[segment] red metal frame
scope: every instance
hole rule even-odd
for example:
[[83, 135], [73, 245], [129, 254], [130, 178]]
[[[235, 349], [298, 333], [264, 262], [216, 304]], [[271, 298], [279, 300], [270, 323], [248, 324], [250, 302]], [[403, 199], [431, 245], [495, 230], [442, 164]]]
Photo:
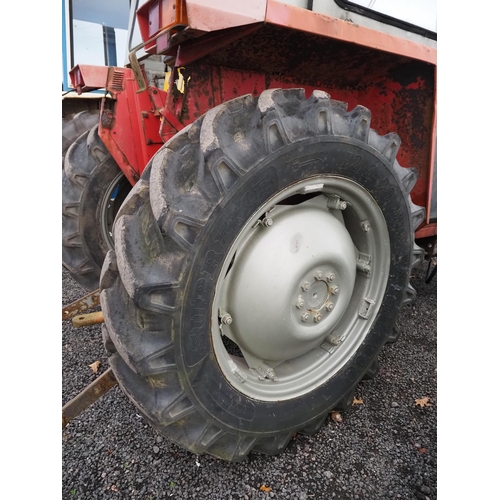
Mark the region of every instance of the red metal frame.
[[99, 134], [104, 143], [132, 185], [136, 183], [147, 164], [164, 142], [159, 132], [160, 111], [165, 105], [166, 93], [158, 89], [151, 87], [145, 92], [137, 93], [138, 86], [131, 69], [113, 67], [109, 69], [106, 90], [111, 94], [112, 100], [103, 99], [101, 107], [101, 117], [99, 125]]
[[171, 34], [175, 33], [180, 26], [186, 26], [188, 22], [185, 0], [149, 0], [138, 9], [136, 14], [142, 40], [146, 42], [151, 39], [161, 31], [170, 30], [165, 35], [156, 40], [146, 44], [145, 49], [149, 54], [158, 54], [168, 45], [168, 41]]
[[108, 71], [108, 67], [95, 66], [89, 65], [77, 65], [70, 71], [70, 75], [72, 86], [76, 90], [78, 94], [98, 89], [104, 88], [106, 83]]
[[[430, 210], [435, 149], [436, 115], [435, 49], [272, 0], [268, 0], [265, 21], [238, 27], [218, 30], [187, 39], [163, 52], [175, 63], [168, 92], [151, 87], [140, 93], [132, 71], [124, 68], [108, 68], [105, 86], [113, 100], [103, 102], [99, 134], [130, 182], [134, 184], [159, 147], [178, 131], [218, 104], [244, 94], [259, 95], [264, 89], [303, 87], [308, 95], [315, 89], [325, 90], [334, 99], [346, 101], [350, 109], [359, 103], [372, 111], [371, 125], [380, 135], [396, 131], [401, 138], [398, 160], [403, 166], [416, 167], [419, 172], [419, 179], [412, 193], [413, 202]], [[173, 0], [150, 0], [138, 11], [139, 21], [145, 42], [165, 29], [166, 25], [186, 21], [179, 9], [179, 17], [173, 20], [172, 13]], [[102, 71], [83, 66], [73, 72], [79, 89], [88, 89], [103, 79]], [[427, 237], [437, 234], [437, 224], [430, 224], [429, 215], [416, 236]], [[178, 70], [183, 71], [185, 86], [182, 93], [173, 82]], [[161, 9], [171, 8], [170, 17], [162, 14]], [[175, 4], [185, 6], [185, 0], [177, 0]], [[156, 47], [145, 46], [155, 53]]]

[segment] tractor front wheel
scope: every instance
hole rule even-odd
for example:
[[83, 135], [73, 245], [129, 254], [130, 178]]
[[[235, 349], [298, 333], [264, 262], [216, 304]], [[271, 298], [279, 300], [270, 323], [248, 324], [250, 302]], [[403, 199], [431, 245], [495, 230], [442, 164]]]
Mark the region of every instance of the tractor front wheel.
[[98, 136], [98, 128], [96, 124], [92, 129], [79, 136], [69, 148], [66, 154], [62, 174], [62, 250], [63, 264], [78, 283], [88, 290], [98, 289], [101, 269], [106, 253], [113, 248], [112, 225], [120, 207], [132, 187]]

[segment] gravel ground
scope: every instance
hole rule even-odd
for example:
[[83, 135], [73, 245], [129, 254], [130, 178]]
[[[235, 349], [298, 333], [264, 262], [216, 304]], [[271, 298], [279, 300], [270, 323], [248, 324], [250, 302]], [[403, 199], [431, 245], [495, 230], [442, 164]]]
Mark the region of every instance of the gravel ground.
[[[426, 263], [414, 271], [413, 285], [418, 293], [416, 301], [402, 311], [398, 322], [402, 334], [396, 344], [384, 347], [380, 355], [380, 371], [375, 380], [362, 382], [357, 388], [356, 399], [363, 401], [343, 413], [341, 423], [329, 418], [321, 430], [312, 437], [297, 435], [282, 455], [271, 457], [253, 454], [244, 463], [230, 464], [211, 457], [191, 454], [162, 437], [141, 418], [117, 386], [69, 424], [62, 434], [62, 499], [187, 499], [196, 498], [219, 499], [370, 499], [433, 500], [437, 498], [437, 362], [436, 294], [437, 278], [428, 286], [424, 282]], [[76, 329], [65, 321], [62, 332], [62, 403], [67, 402], [108, 368], [106, 353], [102, 343], [100, 325]], [[85, 293], [63, 269], [63, 305], [75, 300]], [[101, 360], [98, 374], [94, 375], [89, 365]], [[426, 406], [417, 406], [416, 399], [429, 398]]]

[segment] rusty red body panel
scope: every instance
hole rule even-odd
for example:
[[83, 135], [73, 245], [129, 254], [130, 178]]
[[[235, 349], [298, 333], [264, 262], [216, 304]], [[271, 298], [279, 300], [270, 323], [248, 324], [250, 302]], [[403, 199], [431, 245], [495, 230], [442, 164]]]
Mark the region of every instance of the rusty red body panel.
[[[165, 108], [166, 92], [151, 86], [145, 92], [137, 93], [138, 86], [133, 73], [131, 69], [111, 67], [106, 84], [106, 89], [111, 95], [112, 99], [103, 99], [101, 107], [101, 117], [99, 125], [99, 135], [130, 183], [134, 185], [147, 164], [165, 141], [176, 133], [183, 126], [172, 118], [177, 128], [165, 119], [160, 134], [161, 110]], [[168, 109], [164, 115], [169, 116]]]
[[436, 49], [392, 35], [361, 26], [345, 20], [335, 18], [301, 8], [286, 4], [276, 0], [267, 0], [266, 22], [304, 32], [327, 37], [370, 48], [379, 51], [387, 52], [412, 58], [431, 63], [435, 65], [437, 61]]
[[[308, 95], [315, 89], [325, 90], [334, 99], [347, 102], [350, 110], [357, 105], [366, 106], [372, 113], [371, 127], [381, 134], [396, 132], [402, 140], [397, 159], [402, 166], [418, 168], [419, 179], [412, 193], [413, 202], [427, 208], [427, 218], [416, 236], [430, 236], [437, 233], [437, 225], [430, 220], [430, 213], [435, 147], [436, 119], [436, 49], [431, 47], [272, 0], [252, 0], [251, 5], [234, 7], [229, 26], [244, 25], [219, 30], [216, 17], [204, 28], [197, 15], [213, 8], [207, 0], [178, 0], [177, 4], [186, 4], [189, 21], [188, 30], [195, 25], [196, 36], [181, 38], [181, 43], [169, 45], [163, 53], [174, 64], [168, 94], [151, 86], [139, 94], [132, 70], [110, 67], [105, 88], [112, 94], [111, 105], [103, 103], [99, 134], [130, 182], [134, 184], [159, 147], [181, 129], [218, 104], [244, 94], [258, 95], [266, 89], [303, 87]], [[141, 8], [144, 19], [155, 20], [157, 2], [151, 1]], [[178, 70], [182, 71], [185, 84], [180, 92], [174, 82]], [[149, 29], [143, 21], [143, 29], [148, 36], [162, 30], [161, 22]], [[174, 4], [171, 0], [159, 2], [165, 9]], [[220, 20], [220, 27], [228, 26], [227, 22]], [[214, 29], [204, 34], [199, 29]]]
[[70, 77], [72, 82], [72, 86], [76, 89], [78, 94], [98, 89], [104, 88], [106, 83], [108, 72], [108, 67], [95, 66], [91, 65], [76, 65], [70, 72]]
[[[184, 94], [174, 91], [168, 95], [167, 106], [184, 124], [190, 123], [216, 105], [243, 94], [259, 95], [264, 89], [303, 87], [308, 95], [315, 89], [325, 90], [334, 99], [346, 101], [351, 109], [360, 103], [372, 111], [371, 125], [380, 135], [395, 131], [401, 136], [402, 144], [398, 154], [400, 164], [407, 167], [416, 167], [419, 172], [419, 180], [412, 193], [414, 203], [426, 207], [429, 214], [433, 158], [433, 139], [435, 132], [435, 65], [389, 52], [375, 52], [365, 47], [340, 40], [297, 32], [281, 27], [267, 24], [249, 27], [245, 37], [232, 40], [226, 45], [194, 62], [197, 45], [203, 55], [204, 50], [202, 38], [178, 47], [177, 61], [185, 64], [184, 78], [188, 83]], [[429, 231], [435, 230], [435, 226], [430, 226]], [[206, 36], [211, 39], [214, 33]]]

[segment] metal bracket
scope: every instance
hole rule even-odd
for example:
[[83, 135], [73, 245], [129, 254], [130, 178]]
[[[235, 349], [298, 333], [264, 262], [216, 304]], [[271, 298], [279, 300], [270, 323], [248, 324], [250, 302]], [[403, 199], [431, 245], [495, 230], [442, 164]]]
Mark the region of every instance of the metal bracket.
[[100, 290], [96, 290], [91, 292], [83, 297], [67, 305], [62, 308], [62, 320], [68, 320], [74, 317], [83, 313], [88, 310], [98, 306], [100, 303]]
[[362, 301], [359, 308], [358, 313], [359, 316], [364, 319], [368, 319], [373, 311], [375, 305], [375, 301], [369, 298], [365, 297]]
[[371, 277], [371, 266], [372, 256], [367, 254], [362, 253], [358, 253], [357, 261], [356, 263], [357, 271], [361, 274], [367, 277]]
[[72, 323], [73, 327], [77, 328], [101, 323], [105, 322], [102, 310], [97, 312], [91, 313], [77, 316], [72, 319]]
[[89, 385], [74, 398], [67, 403], [62, 408], [62, 428], [64, 429], [70, 421], [79, 415], [113, 387], [118, 383], [110, 367], [105, 372]]

